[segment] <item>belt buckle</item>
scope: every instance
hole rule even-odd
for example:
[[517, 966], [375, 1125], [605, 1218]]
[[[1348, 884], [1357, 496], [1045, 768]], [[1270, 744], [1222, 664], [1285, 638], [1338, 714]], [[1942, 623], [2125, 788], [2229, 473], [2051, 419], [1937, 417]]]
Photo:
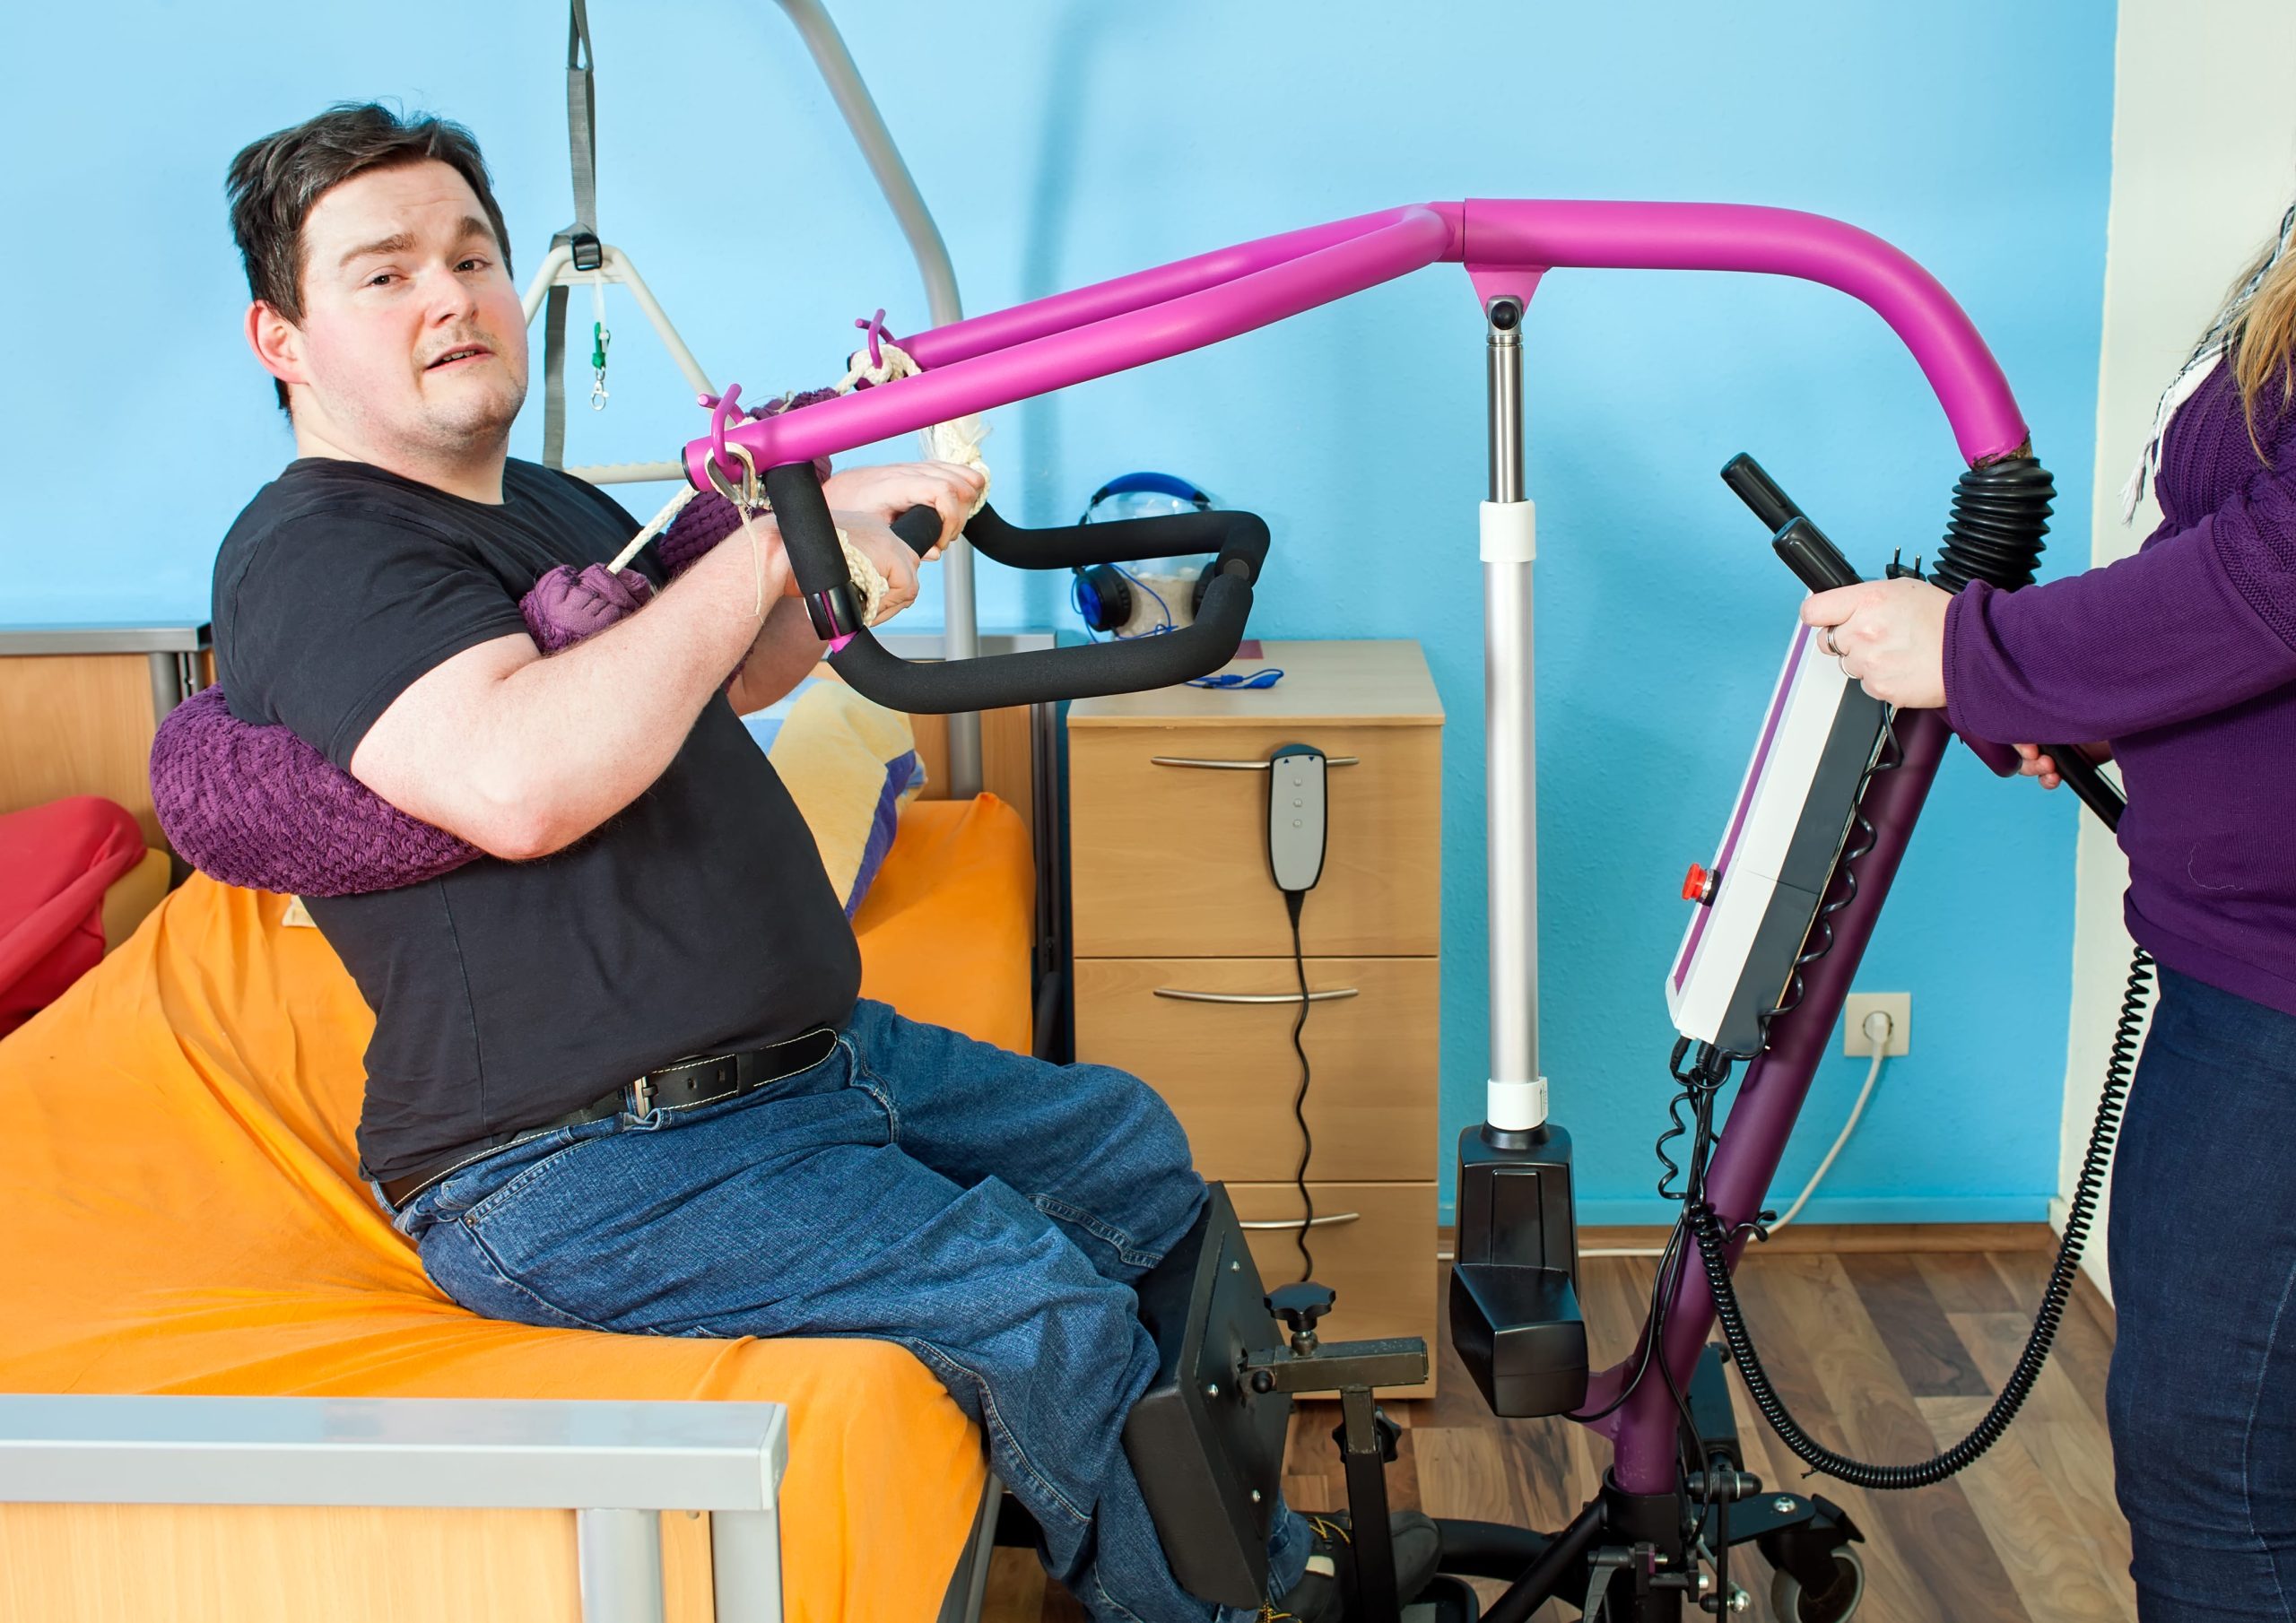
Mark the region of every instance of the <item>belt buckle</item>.
[[650, 1114], [655, 1095], [655, 1089], [648, 1076], [641, 1075], [630, 1085], [630, 1091], [635, 1103], [634, 1115], [640, 1115]]

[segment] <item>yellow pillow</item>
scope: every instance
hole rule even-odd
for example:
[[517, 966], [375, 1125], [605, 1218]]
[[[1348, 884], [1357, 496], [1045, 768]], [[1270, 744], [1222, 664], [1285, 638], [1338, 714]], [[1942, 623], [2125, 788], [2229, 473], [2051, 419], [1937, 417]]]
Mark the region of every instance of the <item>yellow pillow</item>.
[[825, 868], [849, 919], [860, 906], [897, 833], [899, 809], [920, 791], [927, 777], [917, 753], [909, 717], [871, 701], [840, 681], [815, 680], [802, 684], [789, 699], [745, 720], [762, 743], [813, 835]]

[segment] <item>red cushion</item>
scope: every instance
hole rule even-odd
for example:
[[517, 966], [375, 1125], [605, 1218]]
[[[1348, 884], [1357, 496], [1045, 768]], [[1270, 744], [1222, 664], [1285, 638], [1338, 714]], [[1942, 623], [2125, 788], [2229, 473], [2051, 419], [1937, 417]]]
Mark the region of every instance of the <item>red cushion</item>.
[[76, 796], [0, 816], [0, 1036], [5, 1035], [49, 1002], [103, 957], [102, 904], [107, 888], [142, 860], [145, 847], [139, 827], [125, 808], [99, 796]]

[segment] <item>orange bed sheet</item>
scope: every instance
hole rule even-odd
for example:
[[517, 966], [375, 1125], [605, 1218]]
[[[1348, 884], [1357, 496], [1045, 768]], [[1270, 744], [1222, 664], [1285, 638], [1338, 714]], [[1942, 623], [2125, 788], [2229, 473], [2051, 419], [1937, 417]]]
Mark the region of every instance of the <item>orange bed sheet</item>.
[[[319, 933], [282, 924], [288, 899], [193, 878], [65, 995], [0, 1046], [0, 1391], [232, 1394], [774, 1400], [790, 1406], [793, 1442], [782, 1506], [787, 1616], [817, 1623], [933, 1617], [984, 1487], [981, 1441], [936, 1380], [903, 1350], [866, 1341], [669, 1340], [530, 1328], [475, 1318], [442, 1297], [356, 1176], [353, 1136], [370, 1013]], [[986, 795], [969, 803], [915, 803], [858, 917], [866, 992], [909, 1012], [1010, 1046], [1028, 1046], [1033, 873], [1027, 834], [1011, 807]]]

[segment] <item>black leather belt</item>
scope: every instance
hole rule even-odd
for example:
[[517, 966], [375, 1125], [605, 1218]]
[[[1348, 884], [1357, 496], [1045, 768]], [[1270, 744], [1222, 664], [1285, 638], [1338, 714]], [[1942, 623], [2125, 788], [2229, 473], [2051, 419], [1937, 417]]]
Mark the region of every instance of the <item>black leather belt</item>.
[[384, 1197], [395, 1211], [452, 1173], [485, 1158], [553, 1131], [622, 1115], [644, 1115], [653, 1110], [685, 1108], [736, 1098], [817, 1065], [829, 1057], [837, 1042], [834, 1029], [822, 1028], [767, 1048], [686, 1060], [648, 1073], [577, 1109], [528, 1129], [466, 1144], [400, 1176], [378, 1182]]

